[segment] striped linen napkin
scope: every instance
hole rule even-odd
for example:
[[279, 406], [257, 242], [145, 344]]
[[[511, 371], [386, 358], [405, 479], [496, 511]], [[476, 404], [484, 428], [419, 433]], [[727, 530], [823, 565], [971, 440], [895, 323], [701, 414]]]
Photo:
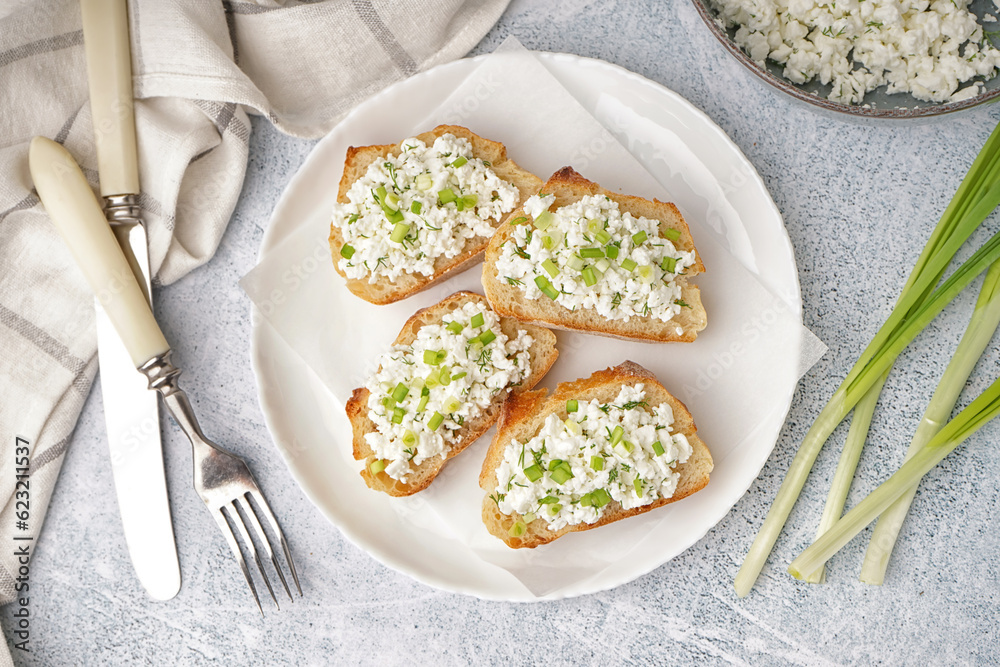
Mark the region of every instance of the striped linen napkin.
[[[329, 0], [318, 2], [221, 0], [129, 0], [143, 214], [149, 233], [151, 267], [157, 284], [169, 284], [212, 257], [237, 200], [246, 167], [250, 126], [246, 112], [264, 115], [283, 132], [302, 137], [320, 137], [359, 102], [393, 82], [468, 53], [497, 20], [510, 0]], [[14, 536], [36, 538], [77, 418], [97, 369], [92, 295], [38, 202], [28, 171], [28, 141], [42, 134], [63, 144], [77, 158], [96, 191], [97, 179], [79, 8], [76, 0], [13, 1], [0, 6], [0, 234], [0, 544], [0, 605], [14, 600], [18, 561], [10, 548]], [[26, 468], [30, 478], [31, 520], [23, 531], [18, 525], [15, 490], [18, 468]], [[27, 461], [16, 461], [18, 443], [28, 450]]]

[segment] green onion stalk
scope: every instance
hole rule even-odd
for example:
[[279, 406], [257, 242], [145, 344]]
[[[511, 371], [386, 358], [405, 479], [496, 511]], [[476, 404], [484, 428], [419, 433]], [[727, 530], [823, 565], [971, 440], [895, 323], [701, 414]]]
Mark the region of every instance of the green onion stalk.
[[[823, 534], [842, 515], [846, 501], [870, 428], [871, 422], [884, 384], [888, 376], [887, 371], [854, 408], [851, 425], [840, 457], [817, 530], [817, 537]], [[995, 170], [1000, 169], [1000, 164], [982, 164], [982, 173], [976, 173], [978, 166], [974, 163], [917, 261], [902, 292], [901, 300], [911, 292], [914, 284], [926, 270], [931, 258], [941, 252], [943, 243], [955, 233], [951, 222], [968, 211], [973, 202], [988, 194], [988, 189], [997, 177]], [[825, 577], [825, 567], [804, 579], [811, 583], [821, 583]], [[983, 157], [991, 147], [989, 140], [976, 160]], [[936, 285], [943, 274], [946, 263], [931, 283]], [[917, 306], [929, 296], [925, 293], [917, 296]], [[980, 178], [979, 183], [970, 177]], [[949, 263], [953, 256], [948, 256]]]
[[[997, 126], [980, 152], [928, 241], [894, 309], [819, 415], [801, 443], [765, 519], [734, 581], [736, 592], [741, 597], [747, 595], [755, 582], [802, 489], [814, 462], [829, 436], [853, 408], [871, 392], [862, 414], [873, 409], [879, 394], [873, 388], [884, 380], [896, 358], [913, 338], [966, 286], [1000, 256], [1000, 233], [994, 236], [935, 290], [934, 286], [939, 282], [958, 249], [1000, 203], [1000, 125]], [[841, 481], [838, 495], [847, 496]], [[864, 438], [859, 429], [855, 437]]]
[[899, 470], [841, 518], [831, 528], [793, 560], [788, 569], [793, 576], [800, 579], [813, 573], [877, 517], [911, 489], [915, 488], [921, 478], [966, 439], [1000, 413], [1000, 379], [998, 379], [967, 407], [948, 423], [901, 466]]
[[[930, 401], [910, 443], [906, 456], [910, 458], [936, 435], [950, 415], [973, 369], [992, 339], [1000, 323], [1000, 263], [994, 263], [990, 268], [982, 287], [970, 322]], [[916, 484], [880, 515], [870, 540], [862, 567], [860, 580], [878, 586], [883, 583], [887, 566], [901, 527], [917, 489]]]

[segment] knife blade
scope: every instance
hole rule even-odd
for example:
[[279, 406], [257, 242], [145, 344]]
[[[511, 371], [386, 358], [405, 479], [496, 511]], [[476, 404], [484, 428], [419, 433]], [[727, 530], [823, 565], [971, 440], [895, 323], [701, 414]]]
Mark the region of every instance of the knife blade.
[[[180, 573], [170, 511], [160, 438], [157, 394], [148, 391], [146, 380], [136, 369], [121, 340], [97, 300], [97, 330], [101, 383], [114, 482], [127, 547], [138, 579], [153, 599], [166, 600], [175, 596], [180, 587]], [[105, 212], [114, 234], [148, 300], [151, 294], [147, 238], [138, 203], [139, 185], [127, 9], [125, 0], [81, 0], [81, 10], [101, 193], [105, 201]]]

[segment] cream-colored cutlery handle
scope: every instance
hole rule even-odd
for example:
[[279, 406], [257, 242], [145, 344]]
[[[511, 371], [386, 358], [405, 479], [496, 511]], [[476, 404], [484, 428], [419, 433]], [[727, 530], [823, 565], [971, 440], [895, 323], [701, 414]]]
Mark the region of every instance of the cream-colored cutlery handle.
[[137, 194], [139, 189], [129, 33], [126, 0], [80, 0], [90, 93], [102, 196]]
[[30, 170], [38, 195], [125, 345], [136, 367], [168, 350], [169, 346], [158, 326], [147, 302], [93, 192], [76, 162], [66, 149], [45, 137], [35, 137], [31, 142], [29, 156]]

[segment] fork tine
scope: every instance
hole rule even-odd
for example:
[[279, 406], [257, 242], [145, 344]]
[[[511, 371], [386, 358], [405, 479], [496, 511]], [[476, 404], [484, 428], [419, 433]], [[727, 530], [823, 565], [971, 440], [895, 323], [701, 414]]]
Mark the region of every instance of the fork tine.
[[300, 597], [303, 595], [294, 563], [291, 557], [290, 551], [286, 540], [275, 517], [258, 489], [252, 489], [247, 492], [251, 495], [257, 506], [263, 513], [272, 529], [279, 539], [285, 558], [290, 570], [295, 584]]
[[[280, 609], [269, 580], [264, 569], [258, 552], [254, 543], [249, 534], [240, 514], [239, 498], [234, 498], [230, 504], [233, 508], [231, 512], [232, 516], [231, 519], [237, 528], [252, 554], [267, 588], [272, 598], [276, 605]], [[244, 513], [247, 513], [247, 508], [243, 507]]]
[[250, 491], [244, 494], [242, 508], [251, 525], [251, 529], [256, 533], [273, 565], [286, 592], [290, 600], [294, 601], [288, 586], [284, 575], [272, 550], [269, 539], [258, 520], [254, 506], [255, 503], [250, 501]]
[[230, 527], [226, 519], [223, 507], [220, 507], [214, 510], [210, 510], [210, 512], [217, 523], [239, 564], [246, 580], [252, 592], [255, 601], [263, 617], [263, 613], [256, 589], [251, 577], [245, 561]]

